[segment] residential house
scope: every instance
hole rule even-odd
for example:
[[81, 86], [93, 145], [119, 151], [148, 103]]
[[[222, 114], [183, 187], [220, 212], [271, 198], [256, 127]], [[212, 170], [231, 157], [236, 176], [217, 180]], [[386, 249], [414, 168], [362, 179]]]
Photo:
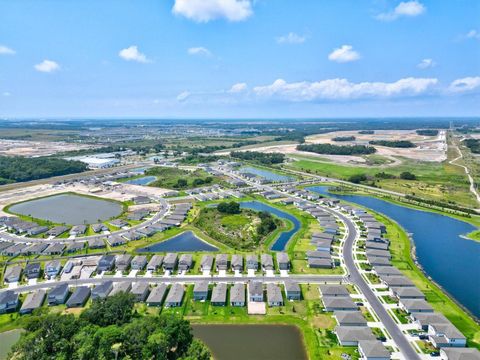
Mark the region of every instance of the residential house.
[[178, 270], [181, 271], [188, 271], [192, 266], [193, 262], [193, 258], [191, 254], [182, 254], [179, 259], [178, 266]]
[[480, 351], [475, 348], [444, 348], [446, 347], [440, 349], [440, 360], [480, 360]]
[[0, 295], [0, 314], [10, 313], [11, 312], [15, 312], [17, 309], [19, 305], [19, 294], [11, 290], [6, 290], [8, 291], [1, 292]]
[[288, 254], [284, 252], [280, 252], [276, 254], [277, 263], [279, 271], [280, 270], [289, 270], [290, 268], [290, 260]]
[[96, 224], [92, 224], [91, 226], [92, 230], [96, 233], [101, 233], [99, 232], [107, 231], [108, 229], [108, 227], [102, 223], [98, 223]]
[[400, 307], [408, 313], [410, 314], [415, 313], [433, 313], [434, 311], [431, 305], [423, 299], [404, 299], [399, 302]]
[[149, 284], [146, 282], [137, 282], [135, 283], [134, 283], [131, 289], [131, 293], [135, 296], [135, 300], [138, 302], [143, 302], [146, 300], [150, 290], [149, 288]]
[[88, 245], [89, 249], [98, 249], [105, 248], [106, 246], [104, 240], [99, 238], [93, 238], [88, 240]]
[[356, 326], [365, 327], [367, 326], [367, 322], [363, 315], [360, 311], [334, 311], [334, 316], [336, 319], [339, 326]]
[[66, 246], [62, 243], [53, 243], [49, 245], [42, 253], [46, 255], [58, 255], [62, 254]]
[[67, 308], [79, 307], [83, 307], [88, 299], [90, 295], [91, 291], [89, 287], [85, 286], [81, 286], [76, 288], [66, 303]]
[[433, 346], [437, 348], [450, 347], [466, 347], [466, 338], [453, 324], [450, 323], [446, 324], [429, 324], [428, 331], [429, 339]]
[[109, 271], [113, 270], [113, 269], [115, 265], [115, 259], [116, 259], [114, 255], [103, 255], [99, 260], [98, 264], [97, 269], [98, 272]]
[[211, 255], [203, 255], [201, 260], [200, 267], [202, 271], [209, 271], [212, 269], [213, 263], [213, 256]]
[[263, 283], [259, 281], [251, 281], [248, 286], [249, 296], [249, 301], [252, 302], [264, 302]]
[[143, 255], [136, 255], [131, 262], [131, 266], [132, 270], [143, 270], [147, 264], [147, 257]]
[[358, 309], [358, 306], [348, 297], [323, 297], [322, 300], [324, 304], [325, 311], [354, 311]]
[[163, 262], [163, 266], [164, 270], [168, 271], [172, 271], [175, 269], [177, 261], [177, 254], [175, 253], [167, 253], [164, 258]]
[[167, 291], [167, 287], [165, 284], [161, 283], [152, 289], [146, 301], [147, 305], [150, 306], [161, 306], [165, 297], [166, 291]]
[[228, 268], [228, 255], [226, 254], [217, 254], [215, 259], [216, 269], [218, 271], [223, 270], [227, 270]]
[[114, 296], [115, 295], [121, 292], [127, 293], [131, 291], [132, 287], [132, 283], [129, 281], [121, 281], [123, 282], [118, 282], [113, 285], [113, 289], [112, 290], [108, 295], [108, 297]]
[[177, 307], [181, 306], [185, 290], [184, 289], [183, 285], [179, 284], [180, 283], [176, 283], [172, 285], [165, 301], [165, 307]]
[[243, 270], [243, 257], [242, 255], [234, 254], [233, 256], [232, 254], [231, 264], [232, 270], [242, 272]]
[[233, 306], [241, 306], [241, 307], [245, 306], [245, 287], [244, 283], [238, 282], [237, 281], [230, 289], [230, 305]]
[[107, 238], [107, 242], [108, 242], [110, 246], [114, 247], [121, 246], [127, 243], [127, 240], [123, 237], [116, 235], [112, 235]]
[[258, 269], [258, 259], [257, 255], [250, 254], [246, 256], [246, 265], [247, 269], [251, 269], [257, 271]]
[[60, 260], [52, 260], [48, 262], [47, 262], [45, 266], [45, 274], [46, 274], [48, 278], [53, 278], [57, 276], [60, 273], [61, 269], [61, 264]]
[[368, 341], [375, 341], [376, 339], [371, 330], [367, 327], [362, 327], [340, 326], [336, 326], [335, 331], [340, 345], [345, 346], [358, 346], [359, 342], [367, 340]]
[[7, 267], [4, 273], [4, 282], [7, 283], [17, 282], [20, 281], [20, 278], [22, 274], [23, 269], [21, 265], [12, 265]]
[[150, 260], [147, 265], [147, 271], [153, 271], [151, 272], [157, 271], [160, 266], [161, 268], [161, 266], [163, 262], [163, 256], [161, 255], [154, 255]]
[[61, 235], [69, 230], [69, 227], [65, 226], [56, 226], [47, 231], [47, 235], [50, 236], [57, 237]]
[[93, 300], [106, 298], [113, 288], [113, 282], [111, 281], [106, 281], [96, 286], [95, 287], [91, 292], [92, 301]]
[[128, 254], [124, 254], [120, 255], [117, 255], [115, 259], [115, 263], [117, 271], [127, 271], [130, 266], [132, 258], [132, 256]]
[[41, 264], [39, 263], [27, 263], [27, 264], [25, 267], [24, 274], [27, 279], [38, 279], [40, 276], [41, 268]]
[[194, 285], [193, 293], [193, 297], [195, 301], [203, 301], [207, 300], [208, 296], [209, 286], [208, 281], [199, 281], [201, 282], [196, 282]]
[[48, 292], [47, 301], [50, 306], [63, 304], [65, 303], [69, 293], [68, 284], [60, 284], [55, 287]]
[[324, 297], [336, 297], [349, 298], [350, 294], [347, 289], [344, 285], [332, 285], [324, 284], [326, 285], [321, 285], [319, 286], [319, 290], [323, 298]]
[[279, 306], [283, 306], [283, 298], [282, 293], [279, 286], [274, 283], [267, 283], [266, 289], [267, 295], [267, 302], [270, 307]]
[[274, 268], [273, 257], [269, 254], [263, 254], [261, 255], [261, 259], [262, 269], [265, 271], [270, 270], [274, 270]]
[[362, 360], [390, 360], [391, 358], [390, 353], [382, 343], [381, 341], [377, 340], [360, 340], [358, 343], [358, 349]]
[[87, 229], [87, 226], [85, 225], [76, 225], [71, 228], [69, 233], [71, 236], [75, 236], [84, 235]]
[[45, 290], [37, 290], [27, 295], [20, 309], [20, 314], [26, 314], [31, 313], [36, 309], [40, 308], [45, 300], [46, 292]]
[[286, 280], [284, 283], [286, 298], [289, 300], [301, 300], [301, 289], [298, 283], [294, 281]]
[[226, 302], [227, 292], [227, 284], [225, 283], [219, 283], [212, 289], [211, 304], [213, 306], [225, 306]]

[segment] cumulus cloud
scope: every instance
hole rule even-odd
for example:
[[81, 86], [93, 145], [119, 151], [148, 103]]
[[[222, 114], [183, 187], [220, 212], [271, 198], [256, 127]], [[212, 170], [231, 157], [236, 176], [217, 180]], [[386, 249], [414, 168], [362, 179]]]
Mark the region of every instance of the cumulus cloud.
[[475, 39], [480, 40], [480, 32], [474, 29], [471, 29], [465, 36], [466, 38], [471, 39]]
[[51, 60], [46, 59], [41, 62], [41, 63], [34, 65], [34, 67], [37, 71], [42, 72], [49, 73], [54, 72], [60, 69], [60, 65], [56, 62]]
[[375, 18], [382, 21], [391, 21], [395, 20], [400, 17], [414, 17], [418, 16], [422, 14], [426, 11], [426, 7], [418, 1], [415, 0], [413, 1], [400, 2], [392, 11], [384, 13], [378, 14]]
[[239, 93], [243, 92], [247, 90], [247, 84], [245, 83], [236, 83], [227, 91], [230, 93]]
[[436, 66], [436, 64], [434, 60], [429, 58], [425, 58], [427, 59], [422, 59], [420, 63], [418, 64], [417, 65], [418, 68], [423, 69], [431, 68]]
[[177, 101], [182, 102], [186, 100], [187, 100], [188, 96], [189, 98], [191, 94], [189, 91], [184, 91], [182, 92], [176, 97]]
[[308, 82], [308, 81], [289, 83], [282, 79], [278, 79], [270, 85], [254, 87], [253, 92], [260, 97], [273, 98], [279, 98], [284, 100], [298, 102], [305, 101], [328, 100], [341, 100], [371, 98], [388, 98], [410, 96], [423, 94], [432, 89], [439, 81], [434, 78], [414, 78], [410, 77], [399, 80], [395, 82], [368, 82], [354, 83], [344, 79], [337, 78], [324, 80], [316, 82]]
[[339, 48], [335, 49], [329, 54], [328, 58], [329, 60], [341, 63], [351, 62], [360, 59], [360, 54], [356, 51], [352, 49], [354, 48], [350, 45], [343, 45]]
[[276, 42], [280, 44], [300, 44], [305, 42], [306, 41], [306, 37], [297, 34], [292, 32], [291, 32], [286, 35], [280, 36], [276, 38]]
[[191, 55], [210, 56], [213, 54], [206, 48], [204, 47], [192, 47], [187, 50], [188, 54]]
[[476, 89], [480, 87], [480, 76], [476, 76], [478, 77], [468, 77], [457, 79], [451, 82], [448, 88], [449, 91], [453, 93], [459, 93], [471, 91]]
[[172, 12], [177, 15], [180, 15], [197, 22], [208, 22], [212, 20], [223, 18], [233, 22], [243, 21], [253, 14], [251, 0], [175, 0]]
[[0, 55], [14, 55], [16, 52], [12, 49], [6, 46], [2, 45], [0, 45]]
[[118, 54], [121, 58], [127, 61], [134, 61], [142, 63], [146, 63], [151, 62], [146, 56], [145, 54], [141, 53], [136, 45], [133, 45], [129, 47], [121, 50], [120, 50]]

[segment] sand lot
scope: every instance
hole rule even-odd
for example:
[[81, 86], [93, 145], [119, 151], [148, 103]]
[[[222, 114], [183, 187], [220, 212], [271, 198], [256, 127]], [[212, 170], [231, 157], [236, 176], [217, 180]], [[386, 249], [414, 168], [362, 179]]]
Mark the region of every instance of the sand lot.
[[95, 145], [60, 142], [47, 142], [35, 141], [13, 140], [0, 139], [0, 156], [19, 156], [32, 157], [47, 156], [55, 154], [59, 152], [95, 148]]
[[[373, 134], [358, 134], [358, 131], [341, 131], [309, 136], [305, 139], [305, 144], [327, 143], [331, 143], [339, 145], [349, 145], [358, 144], [367, 145], [370, 140], [410, 140], [416, 144], [417, 148], [392, 148], [379, 146], [375, 146], [378, 155], [385, 157], [391, 161], [387, 166], [391, 166], [398, 165], [400, 161], [397, 157], [402, 157], [414, 160], [439, 162], [443, 161], [447, 158], [446, 153], [447, 148], [445, 131], [440, 131], [438, 136], [434, 137], [423, 136], [417, 135], [414, 130], [378, 130]], [[271, 152], [282, 153], [288, 155], [296, 155], [307, 156], [311, 158], [318, 158], [319, 161], [331, 161], [336, 163], [361, 165], [366, 163], [365, 157], [359, 156], [350, 156], [318, 154], [296, 150], [296, 144], [289, 144], [285, 145], [274, 145], [241, 150], [240, 151], [252, 150], [262, 152]], [[349, 136], [355, 136], [355, 141], [347, 142], [335, 142], [330, 139], [340, 136], [342, 137]]]

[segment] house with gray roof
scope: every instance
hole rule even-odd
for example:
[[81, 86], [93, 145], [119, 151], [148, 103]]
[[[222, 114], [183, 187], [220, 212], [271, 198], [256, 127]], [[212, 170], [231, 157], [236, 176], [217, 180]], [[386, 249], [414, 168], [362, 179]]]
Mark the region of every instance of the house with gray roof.
[[376, 241], [371, 241], [367, 240], [365, 244], [365, 248], [368, 249], [386, 251], [388, 251], [389, 245], [390, 244]]
[[212, 269], [213, 263], [213, 256], [208, 254], [202, 256], [200, 264], [200, 269], [203, 271], [209, 271]]
[[340, 297], [323, 297], [322, 300], [324, 304], [325, 311], [354, 311], [358, 309], [358, 306], [348, 297], [349, 298], [345, 297], [344, 298]]
[[249, 254], [246, 257], [246, 265], [247, 269], [251, 269], [257, 271], [258, 269], [258, 257], [257, 255]]
[[38, 279], [40, 276], [41, 268], [41, 264], [37, 262], [35, 263], [27, 263], [27, 265], [25, 267], [24, 274], [27, 279]]
[[132, 256], [128, 254], [120, 254], [122, 255], [118, 255], [115, 257], [115, 261], [116, 269], [119, 271], [127, 271], [130, 266], [132, 260]]
[[108, 242], [110, 246], [114, 247], [121, 246], [127, 243], [127, 241], [124, 237], [116, 235], [112, 235], [107, 238], [107, 242]]
[[146, 282], [137, 282], [132, 285], [131, 292], [135, 297], [136, 302], [143, 302], [146, 300], [150, 290], [149, 288], [149, 284]]
[[1, 292], [0, 295], [0, 314], [10, 313], [11, 312], [15, 312], [17, 309], [19, 305], [19, 294], [11, 290], [6, 290], [8, 291]]
[[301, 289], [298, 283], [294, 281], [288, 280], [284, 280], [284, 285], [286, 297], [289, 300], [301, 300]]
[[475, 348], [441, 348], [440, 353], [441, 360], [480, 360], [480, 351]]
[[66, 246], [62, 243], [52, 243], [54, 244], [50, 244], [42, 253], [48, 255], [58, 255], [62, 254]]
[[262, 268], [264, 271], [269, 270], [274, 270], [274, 268], [273, 257], [269, 254], [262, 254], [261, 257], [261, 262]]
[[228, 268], [228, 255], [226, 254], [217, 254], [215, 259], [216, 269], [218, 271], [223, 270], [227, 270]]
[[252, 302], [263, 302], [264, 300], [263, 283], [259, 281], [253, 281], [249, 283], [248, 287], [249, 297], [249, 301]]
[[191, 254], [182, 254], [179, 259], [178, 266], [178, 270], [181, 271], [188, 271], [192, 266], [193, 262], [193, 258]]
[[68, 244], [65, 250], [66, 253], [71, 253], [83, 250], [84, 246], [84, 242], [72, 242]]
[[267, 295], [267, 302], [270, 307], [280, 306], [284, 305], [282, 293], [279, 286], [274, 283], [267, 283], [266, 289]]
[[114, 284], [113, 287], [112, 291], [108, 294], [108, 297], [110, 297], [117, 294], [121, 292], [127, 293], [131, 291], [132, 287], [132, 283], [129, 281], [122, 281]]
[[411, 280], [404, 276], [381, 276], [380, 278], [383, 283], [388, 287], [413, 287], [415, 286]]
[[167, 253], [164, 258], [163, 262], [163, 266], [164, 270], [172, 271], [175, 269], [177, 261], [177, 254], [175, 253]]
[[76, 288], [66, 303], [67, 308], [82, 307], [84, 306], [90, 295], [91, 291], [89, 287], [87, 286], [81, 286]]
[[306, 257], [309, 259], [317, 259], [315, 258], [322, 259], [331, 259], [331, 256], [329, 252], [322, 251], [318, 251], [318, 250], [316, 251], [307, 251], [306, 253]]
[[404, 299], [399, 302], [400, 307], [408, 313], [410, 314], [415, 313], [433, 313], [434, 311], [431, 305], [423, 299]]
[[60, 260], [55, 259], [50, 261], [45, 264], [45, 273], [48, 278], [55, 278], [59, 273], [60, 275], [61, 268], [61, 264]]
[[371, 330], [367, 327], [362, 327], [340, 326], [336, 326], [335, 331], [340, 345], [345, 346], [358, 346], [359, 341], [375, 341], [376, 339]]
[[122, 219], [115, 219], [111, 221], [110, 220], [109, 224], [116, 227], [121, 228], [122, 228], [129, 225], [128, 222]]
[[436, 312], [432, 312], [434, 313], [412, 313], [410, 316], [416, 325], [418, 325], [419, 329], [426, 331], [428, 330], [429, 325], [434, 324], [449, 324], [450, 322], [443, 314]]
[[371, 256], [367, 256], [367, 259], [371, 266], [392, 266], [390, 258]]
[[74, 225], [70, 230], [69, 234], [72, 236], [84, 235], [87, 229], [87, 226], [85, 225]]
[[391, 255], [389, 251], [387, 250], [381, 250], [367, 249], [366, 252], [366, 256], [369, 257], [383, 257], [389, 259], [391, 259]]
[[165, 297], [167, 290], [167, 285], [163, 283], [159, 283], [156, 287], [152, 288], [152, 289], [146, 301], [146, 302], [148, 306], [161, 306], [165, 298]]
[[91, 292], [92, 301], [93, 300], [106, 298], [113, 289], [113, 282], [111, 281], [106, 281], [96, 286], [95, 287]]
[[136, 230], [136, 233], [140, 235], [142, 237], [150, 237], [154, 235], [157, 231], [158, 230], [152, 227], [148, 226], [146, 227], [140, 228]]
[[428, 333], [430, 342], [437, 348], [450, 347], [466, 347], [466, 338], [453, 324], [449, 323], [447, 324], [430, 324], [428, 328]]
[[91, 226], [92, 230], [96, 233], [101, 233], [99, 232], [107, 231], [108, 229], [108, 227], [102, 223], [98, 223], [96, 224], [92, 224]]
[[17, 264], [18, 265], [12, 265], [7, 267], [4, 273], [4, 282], [7, 283], [17, 282], [20, 281], [23, 269], [21, 265]]
[[284, 252], [280, 252], [276, 254], [276, 258], [279, 271], [280, 270], [289, 270], [290, 268], [290, 260], [288, 254]]
[[203, 301], [207, 300], [208, 296], [209, 289], [209, 285], [208, 281], [201, 281], [199, 282], [195, 282], [193, 290], [193, 297], [195, 301]]
[[147, 257], [143, 255], [137, 255], [132, 259], [131, 264], [132, 271], [133, 270], [143, 270], [147, 264]]
[[403, 274], [400, 270], [395, 267], [391, 266], [374, 266], [373, 270], [380, 276], [403, 276]]
[[163, 262], [163, 258], [165, 258], [161, 255], [153, 255], [147, 265], [147, 271], [157, 271], [161, 266]]
[[130, 231], [123, 233], [121, 237], [128, 241], [133, 241], [140, 240], [140, 239], [145, 236], [141, 234], [137, 231]]
[[57, 305], [63, 304], [65, 303], [69, 293], [68, 284], [60, 284], [50, 290], [48, 293], [47, 299], [48, 305], [52, 306]]
[[45, 300], [46, 292], [45, 290], [37, 290], [33, 292], [28, 294], [25, 299], [20, 309], [20, 313], [22, 314], [26, 314], [31, 313], [36, 309], [40, 308]]
[[98, 272], [109, 271], [113, 270], [113, 269], [115, 265], [115, 261], [116, 257], [113, 255], [102, 255], [98, 263], [97, 270]]
[[225, 283], [218, 283], [217, 285], [213, 287], [211, 299], [211, 302], [212, 306], [225, 306], [226, 302], [227, 292], [227, 284]]
[[21, 254], [22, 250], [29, 246], [23, 243], [16, 243], [2, 250], [2, 254], [8, 256], [16, 256], [20, 254]]
[[62, 226], [56, 226], [47, 231], [47, 235], [55, 237], [57, 237], [61, 235], [69, 230], [69, 227], [60, 225]]
[[233, 254], [235, 255], [232, 255], [231, 263], [231, 267], [233, 271], [243, 271], [243, 256], [238, 254]]
[[244, 283], [238, 282], [237, 281], [230, 289], [230, 305], [233, 306], [238, 306], [242, 307], [245, 306], [245, 298], [246, 300], [245, 291], [245, 287]]
[[394, 288], [390, 288], [390, 293], [398, 299], [400, 300], [411, 299], [425, 299], [425, 295], [419, 290], [415, 287], [392, 287]]
[[363, 327], [367, 326], [367, 322], [363, 315], [360, 311], [334, 311], [334, 316], [336, 319], [339, 326], [359, 326]]
[[349, 298], [350, 294], [345, 286], [343, 285], [321, 284], [323, 285], [319, 285], [319, 290], [323, 298], [324, 297], [344, 297]]
[[106, 246], [104, 240], [99, 238], [92, 238], [88, 240], [88, 247], [91, 249], [96, 249], [105, 248]]
[[391, 358], [390, 353], [382, 343], [381, 341], [377, 340], [362, 340], [358, 342], [358, 349], [362, 359], [367, 360], [390, 360]]
[[332, 261], [331, 257], [327, 258], [309, 258], [307, 259], [307, 263], [309, 268], [332, 268]]
[[168, 293], [167, 297], [165, 301], [165, 307], [177, 307], [181, 306], [185, 290], [184, 289], [183, 285], [179, 284], [180, 283], [176, 283], [171, 286], [171, 287]]
[[33, 236], [41, 234], [46, 232], [50, 229], [46, 226], [36, 226], [27, 230], [27, 234], [30, 236]]
[[34, 243], [30, 245], [23, 249], [22, 249], [21, 253], [25, 255], [31, 255], [33, 254], [38, 255], [42, 253], [48, 246], [48, 244], [46, 243]]

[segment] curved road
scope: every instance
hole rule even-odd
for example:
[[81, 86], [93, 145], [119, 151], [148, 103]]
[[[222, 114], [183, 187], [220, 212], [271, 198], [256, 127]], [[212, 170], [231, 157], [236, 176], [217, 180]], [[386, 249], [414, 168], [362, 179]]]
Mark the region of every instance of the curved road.
[[398, 326], [387, 312], [372, 290], [361, 275], [354, 263], [353, 254], [353, 246], [358, 233], [353, 221], [342, 214], [336, 212], [337, 216], [344, 222], [348, 230], [348, 235], [344, 242], [343, 253], [344, 261], [350, 275], [348, 280], [356, 285], [357, 285], [383, 324], [406, 359], [411, 360], [420, 360], [421, 358], [411, 345]]

